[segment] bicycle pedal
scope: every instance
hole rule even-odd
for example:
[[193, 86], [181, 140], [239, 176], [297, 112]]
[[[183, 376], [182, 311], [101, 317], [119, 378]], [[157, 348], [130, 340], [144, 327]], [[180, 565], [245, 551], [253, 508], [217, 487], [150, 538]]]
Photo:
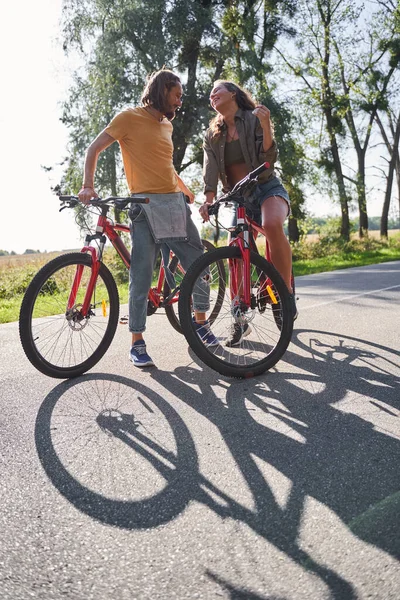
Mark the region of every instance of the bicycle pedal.
[[128, 324], [129, 320], [129, 316], [122, 316], [121, 318], [120, 316], [119, 323], [124, 325]]

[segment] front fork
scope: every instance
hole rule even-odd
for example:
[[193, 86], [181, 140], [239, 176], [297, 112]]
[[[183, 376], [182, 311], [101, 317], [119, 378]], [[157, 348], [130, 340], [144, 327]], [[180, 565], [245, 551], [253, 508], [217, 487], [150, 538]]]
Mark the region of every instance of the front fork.
[[[94, 291], [101, 264], [101, 257], [105, 242], [105, 239], [100, 241], [100, 250], [98, 254], [93, 246], [84, 246], [81, 251], [83, 253], [87, 253], [91, 254], [91, 273], [80, 312], [83, 318], [87, 318], [91, 306], [92, 298]], [[74, 280], [67, 304], [67, 311], [72, 310], [76, 304], [76, 300], [82, 277], [84, 265], [78, 265], [76, 269]]]
[[242, 308], [247, 309], [251, 307], [251, 288], [250, 265], [250, 249], [249, 230], [245, 218], [245, 207], [238, 207], [237, 212], [237, 227], [241, 230], [241, 234], [235, 239], [235, 244], [239, 247], [242, 256], [242, 260], [234, 259], [229, 259], [229, 266], [231, 274], [231, 293], [232, 299], [238, 299]]

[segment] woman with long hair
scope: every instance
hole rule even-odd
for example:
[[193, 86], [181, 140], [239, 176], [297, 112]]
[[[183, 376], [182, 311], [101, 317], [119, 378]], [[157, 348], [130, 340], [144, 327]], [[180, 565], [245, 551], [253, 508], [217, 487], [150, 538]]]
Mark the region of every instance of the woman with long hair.
[[[233, 82], [224, 80], [216, 80], [210, 95], [210, 104], [217, 114], [212, 120], [205, 134], [203, 143], [204, 155], [203, 172], [205, 200], [199, 211], [204, 221], [208, 221], [208, 205], [212, 204], [216, 196], [218, 181], [221, 181], [225, 193], [250, 172], [265, 162], [271, 166], [260, 176], [258, 182], [249, 199], [254, 208], [253, 212], [255, 220], [262, 224], [270, 248], [271, 260], [285, 282], [291, 295], [293, 315], [297, 318], [297, 312], [293, 291], [291, 286], [292, 256], [290, 245], [283, 228], [283, 224], [290, 213], [290, 200], [287, 192], [274, 170], [274, 165], [277, 159], [277, 149], [269, 110], [266, 106], [256, 103], [248, 92]], [[237, 326], [228, 345], [238, 345], [251, 329], [247, 324], [243, 330]]]

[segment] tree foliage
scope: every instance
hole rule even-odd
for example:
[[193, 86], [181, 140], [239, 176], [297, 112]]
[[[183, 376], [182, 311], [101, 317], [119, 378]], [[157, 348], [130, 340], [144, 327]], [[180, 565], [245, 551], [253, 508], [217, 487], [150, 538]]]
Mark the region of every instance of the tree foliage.
[[[301, 180], [301, 148], [290, 136], [290, 110], [273, 100], [273, 86], [265, 81], [273, 69], [270, 59], [270, 53], [279, 35], [293, 33], [287, 23], [294, 13], [296, 3], [292, 0], [270, 0], [262, 2], [251, 0], [126, 0], [122, 1], [100, 0], [65, 0], [63, 12], [64, 47], [67, 52], [77, 49], [86, 62], [76, 75], [73, 88], [64, 106], [63, 121], [70, 129], [70, 156], [62, 185], [76, 192], [81, 183], [84, 150], [92, 139], [105, 127], [113, 115], [126, 105], [138, 103], [147, 74], [166, 66], [181, 74], [185, 83], [183, 106], [174, 123], [174, 163], [178, 173], [193, 164], [202, 164], [202, 136], [212, 115], [208, 99], [213, 81], [221, 77], [230, 78], [247, 87], [260, 101], [269, 105], [277, 124], [276, 135], [281, 152], [281, 163], [288, 183], [295, 191], [300, 215], [303, 198], [297, 183]], [[98, 189], [115, 193], [123, 179], [117, 149], [113, 144], [99, 159], [96, 182]]]
[[307, 113], [308, 121], [300, 132], [305, 144], [313, 154], [314, 163], [320, 170], [320, 176], [315, 179], [320, 183], [325, 182], [327, 192], [340, 200], [342, 221], [341, 234], [347, 240], [350, 232], [349, 209], [353, 197], [357, 198], [359, 214], [359, 235], [363, 235], [368, 229], [366, 173], [366, 157], [376, 116], [387, 105], [387, 91], [393, 74], [398, 64], [398, 45], [393, 18], [395, 7], [393, 0], [379, 2], [380, 8], [369, 15], [362, 3], [353, 0], [301, 0], [298, 12], [295, 51], [287, 53], [278, 47], [282, 62], [301, 86], [295, 91], [295, 99], [301, 111]]
[[[219, 78], [231, 79], [248, 89], [256, 99], [270, 108], [279, 149], [278, 172], [291, 195], [292, 213], [289, 222], [289, 237], [297, 241], [301, 233], [298, 222], [303, 219], [306, 196], [317, 189], [341, 207], [341, 236], [348, 240], [350, 233], [349, 211], [354, 198], [358, 202], [360, 235], [368, 229], [366, 167], [371, 140], [382, 137], [389, 159], [385, 173], [386, 189], [382, 219], [387, 218], [394, 174], [400, 191], [400, 165], [396, 133], [399, 120], [397, 75], [400, 52], [399, 9], [396, 0], [376, 0], [368, 3], [368, 9], [356, 0], [63, 0], [63, 35], [65, 52], [77, 53], [81, 58], [69, 96], [65, 101], [62, 120], [70, 131], [68, 161], [60, 187], [74, 193], [81, 186], [84, 153], [89, 143], [123, 107], [137, 104], [147, 75], [165, 66], [179, 72], [185, 85], [183, 106], [174, 122], [174, 163], [178, 172], [185, 171], [198, 182], [202, 157], [202, 136], [212, 115], [208, 99], [213, 81]], [[126, 193], [118, 146], [112, 145], [100, 157], [96, 174], [96, 185], [101, 193]]]

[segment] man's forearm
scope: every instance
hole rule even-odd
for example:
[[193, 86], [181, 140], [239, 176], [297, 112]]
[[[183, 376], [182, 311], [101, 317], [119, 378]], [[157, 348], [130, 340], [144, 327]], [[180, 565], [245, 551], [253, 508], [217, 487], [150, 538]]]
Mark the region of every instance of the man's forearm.
[[181, 178], [175, 171], [175, 172], [178, 182], [179, 189], [185, 194], [188, 195], [190, 194], [190, 190], [188, 189], [186, 185]]
[[94, 177], [98, 159], [99, 152], [90, 145], [86, 154], [84, 169], [84, 178], [82, 187], [93, 188], [94, 186]]
[[112, 144], [116, 140], [104, 131], [97, 136], [97, 137], [90, 145], [86, 153], [84, 171], [83, 187], [92, 188], [94, 187], [94, 178], [99, 154]]

